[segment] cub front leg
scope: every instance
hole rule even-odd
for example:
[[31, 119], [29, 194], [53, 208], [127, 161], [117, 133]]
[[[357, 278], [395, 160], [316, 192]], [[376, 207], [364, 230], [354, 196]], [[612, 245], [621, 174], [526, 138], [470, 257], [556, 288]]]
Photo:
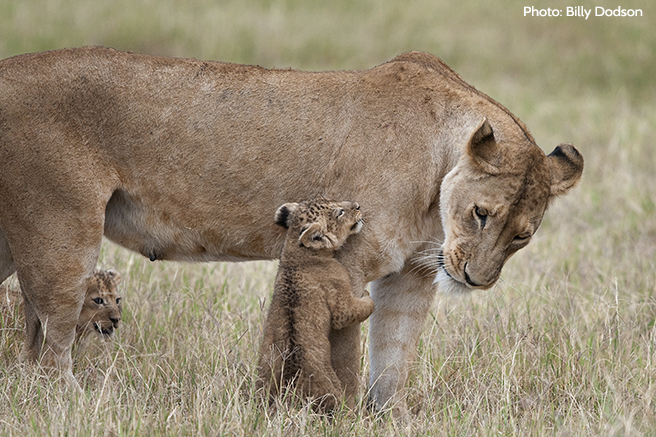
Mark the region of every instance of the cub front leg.
[[344, 298], [349, 303], [340, 303], [339, 305], [335, 305], [335, 310], [331, 309], [331, 321], [332, 329], [339, 330], [356, 323], [360, 323], [366, 320], [374, 311], [374, 302], [371, 298], [366, 290], [363, 291], [364, 297], [360, 298], [356, 298], [351, 295], [349, 290], [349, 295]]
[[369, 336], [370, 356], [370, 401], [377, 411], [391, 410], [395, 417], [403, 419], [407, 414], [404, 388], [412, 362], [415, 360], [417, 344], [434, 298], [436, 289], [431, 278], [412, 273], [407, 267], [400, 273], [392, 274], [372, 283], [372, 295], [376, 305], [376, 311], [371, 315]]

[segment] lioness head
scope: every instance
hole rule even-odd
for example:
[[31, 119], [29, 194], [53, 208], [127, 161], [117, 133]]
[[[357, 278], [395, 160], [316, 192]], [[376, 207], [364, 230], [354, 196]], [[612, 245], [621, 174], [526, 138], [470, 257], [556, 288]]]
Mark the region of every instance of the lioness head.
[[111, 336], [118, 325], [121, 319], [122, 308], [121, 303], [121, 297], [118, 292], [117, 287], [120, 282], [121, 278], [119, 273], [113, 270], [96, 270], [93, 275], [89, 280], [86, 294], [83, 306], [78, 321], [76, 330], [79, 335], [85, 334], [93, 328], [95, 331], [104, 336]]
[[339, 249], [350, 235], [360, 232], [363, 223], [359, 205], [355, 202], [343, 201], [338, 202], [325, 199], [316, 199], [299, 203], [286, 203], [279, 208], [275, 215], [275, 223], [288, 229], [288, 235], [297, 236], [300, 245], [314, 250], [324, 249], [335, 250]]
[[506, 261], [516, 252], [527, 245], [540, 225], [545, 211], [551, 199], [566, 192], [579, 181], [583, 168], [583, 158], [571, 144], [560, 144], [548, 157], [535, 145], [519, 147], [513, 143], [498, 141], [488, 121], [483, 119], [470, 138], [463, 154], [456, 165], [443, 180], [440, 193], [441, 213], [445, 236], [438, 258], [438, 274], [436, 280], [442, 289], [449, 291], [466, 291], [472, 289], [487, 289], [495, 284]]

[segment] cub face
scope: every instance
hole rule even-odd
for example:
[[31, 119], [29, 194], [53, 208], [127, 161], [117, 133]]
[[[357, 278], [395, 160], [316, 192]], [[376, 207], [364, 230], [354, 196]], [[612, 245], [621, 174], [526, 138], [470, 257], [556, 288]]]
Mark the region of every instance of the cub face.
[[121, 281], [121, 277], [119, 273], [113, 270], [96, 270], [89, 280], [85, 298], [76, 329], [78, 334], [85, 334], [93, 329], [101, 335], [107, 337], [111, 336], [121, 320], [122, 308], [122, 298], [118, 292], [118, 285]]
[[333, 201], [325, 199], [316, 199], [297, 203], [286, 203], [279, 208], [275, 215], [275, 223], [289, 230], [287, 235], [298, 239], [298, 245], [316, 250], [323, 249], [334, 251], [340, 248], [350, 235], [358, 233], [362, 229], [363, 223], [359, 203], [347, 201]]

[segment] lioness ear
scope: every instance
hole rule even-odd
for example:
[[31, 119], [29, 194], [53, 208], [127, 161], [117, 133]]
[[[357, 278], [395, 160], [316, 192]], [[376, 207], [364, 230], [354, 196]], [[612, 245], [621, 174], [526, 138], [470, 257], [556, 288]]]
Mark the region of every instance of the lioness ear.
[[483, 118], [470, 138], [466, 151], [473, 163], [483, 171], [490, 174], [498, 174], [500, 171], [499, 167], [501, 163], [501, 154], [499, 151], [499, 147], [495, 139], [493, 130], [486, 118]]
[[112, 269], [107, 271], [108, 275], [112, 278], [117, 285], [121, 282], [121, 276], [119, 272]]
[[332, 234], [326, 231], [324, 226], [319, 222], [315, 222], [304, 228], [298, 239], [302, 245], [308, 248], [316, 250], [321, 249], [329, 249], [333, 248], [337, 238]]
[[295, 211], [299, 204], [297, 203], [286, 203], [279, 207], [275, 214], [275, 224], [276, 224], [285, 228], [289, 228], [288, 220], [290, 215]]
[[550, 172], [551, 186], [551, 196], [558, 196], [566, 193], [567, 191], [578, 183], [581, 177], [584, 165], [584, 161], [582, 156], [574, 146], [568, 143], [563, 143], [556, 147], [552, 153], [547, 156], [547, 166]]

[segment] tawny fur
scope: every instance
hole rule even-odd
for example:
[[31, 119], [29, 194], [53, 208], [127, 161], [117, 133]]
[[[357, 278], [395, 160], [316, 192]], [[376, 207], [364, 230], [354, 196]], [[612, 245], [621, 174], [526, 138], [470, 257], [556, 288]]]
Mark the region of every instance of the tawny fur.
[[[72, 380], [70, 351], [88, 280], [98, 260], [102, 235], [153, 260], [186, 260], [193, 261], [270, 259], [278, 257], [285, 234], [270, 221], [270, 212], [285, 202], [316, 197], [356, 199], [367, 213], [365, 231], [352, 237], [336, 257], [347, 266], [354, 290], [362, 290], [368, 281], [377, 308], [370, 320], [371, 395], [374, 407], [404, 406], [403, 388], [435, 290], [433, 280], [438, 273], [445, 278], [440, 284], [458, 291], [490, 287], [507, 258], [524, 243], [516, 238], [534, 233], [549, 202], [572, 187], [580, 178], [584, 161], [572, 145], [563, 145], [546, 157], [523, 124], [503, 106], [471, 87], [439, 59], [426, 53], [410, 52], [369, 70], [310, 73], [195, 60], [154, 57], [92, 47], [16, 56], [0, 62], [0, 282], [16, 270], [26, 301], [26, 338], [21, 358], [58, 368]], [[356, 324], [331, 334], [331, 346], [348, 362], [339, 378], [351, 394], [357, 389], [359, 328]], [[488, 229], [475, 214], [476, 205], [488, 209]]]
[[288, 228], [280, 259], [280, 263], [275, 283], [273, 296], [265, 326], [258, 372], [258, 387], [271, 397], [277, 396], [283, 388], [291, 388], [293, 393], [302, 399], [309, 398], [325, 410], [332, 410], [344, 395], [342, 384], [333, 367], [342, 365], [344, 359], [338, 354], [331, 356], [330, 333], [366, 320], [374, 309], [374, 303], [365, 290], [359, 292], [368, 295], [359, 299], [354, 296], [348, 270], [335, 257], [335, 252], [340, 249], [350, 235], [358, 233], [362, 226], [362, 217], [357, 204], [352, 202], [336, 202], [322, 199], [286, 204], [277, 209], [276, 221], [279, 225]]

